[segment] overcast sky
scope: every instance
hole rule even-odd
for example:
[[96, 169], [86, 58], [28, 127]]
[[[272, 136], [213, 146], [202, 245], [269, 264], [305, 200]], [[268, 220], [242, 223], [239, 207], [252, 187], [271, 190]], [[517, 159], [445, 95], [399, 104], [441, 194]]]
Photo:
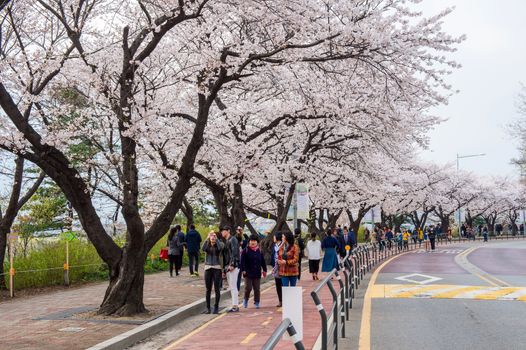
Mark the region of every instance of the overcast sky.
[[456, 6], [454, 12], [446, 18], [443, 29], [452, 34], [467, 34], [467, 40], [462, 43], [454, 57], [463, 67], [451, 75], [448, 81], [461, 92], [451, 98], [449, 105], [442, 107], [433, 112], [449, 119], [431, 132], [430, 150], [422, 152], [422, 158], [439, 163], [455, 162], [457, 153], [463, 155], [485, 153], [484, 157], [460, 159], [460, 167], [484, 175], [495, 175], [500, 174], [518, 176], [516, 168], [510, 164], [510, 159], [517, 156], [515, 141], [510, 136], [506, 125], [519, 117], [516, 106], [517, 95], [520, 90], [520, 82], [526, 83], [526, 0], [426, 0], [420, 5], [426, 14], [435, 14], [445, 7]]

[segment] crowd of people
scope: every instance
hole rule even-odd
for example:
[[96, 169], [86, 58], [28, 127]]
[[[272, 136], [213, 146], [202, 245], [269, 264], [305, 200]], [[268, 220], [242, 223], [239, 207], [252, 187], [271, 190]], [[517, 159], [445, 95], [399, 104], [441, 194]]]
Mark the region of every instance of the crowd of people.
[[[471, 225], [463, 223], [460, 228], [461, 236], [465, 238], [475, 240], [477, 235], [483, 237], [484, 241], [488, 241], [488, 236], [491, 235], [487, 225], [478, 224], [480, 225], [474, 227]], [[525, 235], [525, 228], [524, 224], [516, 225], [508, 224], [507, 226], [508, 234], [510, 231], [512, 235], [516, 234]], [[500, 223], [494, 224], [494, 232], [493, 232], [495, 236], [501, 236], [506, 228]]]
[[[191, 276], [199, 277], [199, 264], [202, 252], [204, 252], [204, 278], [206, 290], [206, 313], [218, 313], [220, 292], [224, 285], [230, 289], [232, 305], [229, 312], [239, 312], [239, 294], [242, 278], [244, 282], [243, 305], [246, 309], [252, 293], [254, 294], [254, 306], [260, 309], [261, 279], [266, 277], [268, 271], [264, 253], [260, 247], [261, 237], [254, 234], [248, 237], [239, 226], [233, 234], [229, 226], [221, 227], [219, 232], [211, 231], [203, 242], [200, 233], [196, 230], [194, 225], [190, 225], [188, 231], [185, 235], [179, 224], [170, 229], [167, 242], [170, 277], [177, 276], [181, 273], [184, 253], [188, 254], [189, 272]], [[351, 228], [338, 226], [327, 231], [325, 237], [320, 241], [316, 233], [311, 233], [306, 243], [299, 228], [291, 232], [276, 232], [273, 236], [273, 243], [270, 250], [270, 260], [271, 272], [274, 279], [278, 302], [277, 307], [282, 306], [282, 287], [295, 287], [301, 276], [303, 258], [308, 258], [309, 271], [313, 280], [319, 280], [320, 264], [322, 272], [329, 272], [338, 267], [340, 260], [346, 256], [347, 252], [357, 245], [356, 235]], [[375, 226], [372, 231], [365, 229], [365, 240], [378, 244], [380, 250], [389, 249], [408, 250], [410, 242], [429, 251], [434, 251], [437, 238], [452, 240], [452, 233], [450, 228], [444, 231], [440, 224], [420, 228], [391, 230], [391, 228]], [[475, 228], [464, 223], [460, 229], [461, 236], [474, 239], [477, 234], [488, 240], [488, 227], [480, 225]], [[211, 298], [212, 288], [215, 294], [215, 304], [211, 308]], [[496, 234], [502, 233], [502, 225], [495, 225]], [[524, 234], [524, 225], [517, 229], [520, 234]]]
[[[237, 227], [236, 231], [233, 235], [229, 226], [221, 227], [219, 232], [210, 231], [203, 243], [201, 236], [191, 224], [185, 236], [179, 224], [170, 229], [167, 242], [170, 277], [178, 276], [181, 272], [184, 252], [187, 251], [190, 275], [197, 277], [201, 252], [205, 253], [204, 264], [204, 277], [206, 293], [206, 313], [218, 314], [221, 291], [225, 282], [230, 292], [232, 305], [228, 312], [239, 312], [239, 295], [241, 279], [245, 280], [242, 307], [247, 308], [252, 292], [254, 296], [254, 308], [261, 308], [261, 279], [266, 277], [268, 271], [265, 256], [260, 247], [260, 236], [254, 234], [250, 236], [246, 235], [241, 227]], [[312, 233], [306, 243], [299, 228], [291, 232], [276, 232], [273, 236], [273, 242], [270, 252], [270, 260], [271, 272], [274, 279], [278, 302], [277, 307], [282, 307], [282, 287], [294, 287], [301, 278], [302, 260], [307, 256], [310, 275], [313, 280], [319, 280], [320, 262], [324, 259], [320, 271], [328, 273], [339, 266], [339, 259], [344, 258], [348, 251], [357, 245], [356, 236], [352, 229], [338, 227], [327, 231], [325, 238], [321, 242], [316, 233]], [[215, 298], [213, 308], [211, 304], [212, 289], [214, 290]]]
[[399, 250], [408, 250], [411, 240], [415, 246], [418, 242], [419, 248], [423, 245], [426, 250], [435, 251], [436, 239], [443, 238], [451, 241], [452, 237], [451, 229], [448, 228], [446, 232], [444, 233], [440, 224], [427, 226], [423, 229], [416, 226], [413, 230], [405, 229], [393, 230], [387, 227], [382, 228], [378, 227], [374, 228], [370, 238], [371, 243], [378, 243], [380, 251], [387, 248], [390, 249], [395, 247]]
[[[261, 236], [255, 234], [248, 237], [239, 226], [233, 234], [229, 226], [221, 227], [219, 232], [211, 231], [203, 242], [200, 233], [196, 230], [194, 225], [190, 225], [188, 231], [185, 235], [179, 224], [170, 229], [167, 242], [170, 277], [177, 276], [181, 273], [184, 252], [188, 255], [189, 271], [191, 276], [199, 277], [199, 264], [202, 252], [204, 252], [204, 278], [206, 289], [206, 313], [218, 313], [221, 289], [229, 287], [231, 296], [232, 305], [229, 312], [239, 312], [239, 294], [242, 278], [245, 282], [242, 305], [247, 309], [249, 300], [253, 292], [255, 308], [260, 308], [261, 279], [266, 277], [268, 271], [264, 253], [260, 247]], [[282, 306], [282, 288], [296, 285], [301, 276], [303, 258], [308, 258], [309, 271], [313, 280], [319, 280], [320, 264], [322, 272], [329, 272], [339, 267], [339, 261], [346, 256], [347, 252], [357, 245], [356, 235], [351, 228], [338, 226], [327, 231], [325, 237], [320, 241], [317, 234], [313, 232], [305, 241], [299, 228], [293, 232], [276, 232], [273, 236], [273, 243], [270, 249], [270, 272], [274, 279], [278, 302], [277, 307]], [[408, 250], [410, 242], [429, 251], [434, 251], [437, 239], [452, 239], [451, 229], [443, 230], [440, 224], [420, 228], [391, 230], [391, 228], [375, 226], [372, 231], [365, 229], [365, 240], [378, 244], [380, 250], [389, 249]], [[476, 228], [463, 224], [460, 229], [461, 236], [474, 239], [477, 234], [488, 240], [488, 227], [480, 225]], [[213, 289], [215, 294], [215, 305], [211, 307], [211, 295]], [[518, 231], [523, 234], [525, 228], [521, 225]], [[503, 229], [496, 224], [495, 230]]]

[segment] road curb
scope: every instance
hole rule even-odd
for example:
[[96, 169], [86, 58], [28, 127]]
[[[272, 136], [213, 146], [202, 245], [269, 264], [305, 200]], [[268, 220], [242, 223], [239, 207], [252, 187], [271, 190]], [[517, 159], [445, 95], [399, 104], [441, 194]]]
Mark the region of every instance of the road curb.
[[[206, 298], [201, 298], [192, 303], [167, 313], [153, 320], [124, 333], [118, 335], [105, 341], [88, 348], [88, 350], [119, 350], [123, 349], [160, 332], [170, 327], [187, 318], [201, 313], [206, 305]], [[221, 291], [221, 298], [226, 295], [230, 291]]]
[[[173, 326], [187, 318], [201, 314], [206, 306], [206, 298], [201, 298], [192, 303], [169, 312], [153, 320], [124, 333], [118, 335], [103, 342], [97, 344], [87, 349], [88, 350], [122, 350], [143, 340], [159, 333]], [[270, 272], [265, 279], [263, 284], [266, 284], [275, 280]], [[225, 297], [230, 295], [230, 290], [221, 291], [221, 301]], [[214, 298], [212, 295], [212, 302]]]

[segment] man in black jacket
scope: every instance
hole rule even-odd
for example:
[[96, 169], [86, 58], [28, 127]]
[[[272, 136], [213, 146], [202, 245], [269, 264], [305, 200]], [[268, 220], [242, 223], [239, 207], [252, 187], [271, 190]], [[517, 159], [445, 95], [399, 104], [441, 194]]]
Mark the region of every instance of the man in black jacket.
[[347, 226], [345, 226], [343, 230], [343, 234], [336, 237], [338, 241], [339, 245], [339, 249], [338, 249], [340, 257], [343, 258], [346, 256], [347, 252], [348, 251], [344, 248], [349, 245], [351, 249], [355, 247], [356, 245], [356, 240], [353, 230], [349, 231]]
[[225, 272], [230, 290], [232, 299], [232, 307], [228, 312], [239, 312], [239, 306], [237, 282], [239, 273], [240, 253], [240, 247], [237, 238], [231, 234], [231, 230], [229, 226], [221, 227], [221, 236], [225, 239], [224, 260]]

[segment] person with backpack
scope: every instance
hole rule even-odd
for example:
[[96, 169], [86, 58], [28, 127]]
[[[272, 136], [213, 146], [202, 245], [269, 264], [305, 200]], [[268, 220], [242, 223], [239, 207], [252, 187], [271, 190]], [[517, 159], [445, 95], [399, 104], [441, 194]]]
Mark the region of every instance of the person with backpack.
[[252, 289], [254, 290], [254, 304], [257, 310], [260, 308], [260, 297], [261, 293], [260, 289], [261, 283], [261, 277], [265, 278], [267, 273], [267, 268], [263, 254], [259, 248], [259, 238], [257, 235], [253, 235], [249, 238], [247, 247], [243, 249], [241, 255], [240, 270], [245, 280], [245, 287], [243, 304], [244, 308], [248, 308], [248, 302]]
[[225, 239], [224, 260], [224, 269], [230, 290], [232, 301], [232, 307], [228, 312], [239, 312], [239, 298], [238, 294], [237, 281], [239, 273], [240, 254], [239, 243], [236, 237], [231, 234], [231, 230], [229, 226], [221, 227], [221, 236]]
[[181, 248], [180, 255], [177, 255], [176, 258], [175, 267], [177, 271], [181, 271], [183, 262], [184, 253], [184, 249], [186, 245], [186, 238], [184, 233], [181, 228], [181, 225], [177, 225], [175, 226], [176, 234], [181, 245]]
[[[211, 231], [204, 243], [202, 249], [205, 253], [205, 262], [204, 273], [206, 292], [206, 314], [218, 314], [218, 310], [220, 299], [220, 285], [222, 278], [222, 270], [223, 266], [222, 259], [224, 244], [217, 238], [217, 234], [213, 231]], [[213, 311], [211, 313], [211, 294], [212, 286], [214, 287], [215, 297], [215, 302]]]
[[296, 242], [299, 248], [299, 259], [298, 266], [299, 264], [298, 275], [298, 280], [302, 279], [301, 278], [301, 266], [302, 260], [304, 256], [305, 244], [303, 239], [301, 235], [301, 229], [297, 227], [294, 231], [294, 234]]
[[198, 269], [199, 262], [200, 256], [200, 247], [202, 240], [201, 236], [199, 232], [195, 230], [195, 226], [190, 224], [190, 229], [187, 233], [186, 238], [186, 242], [189, 260], [189, 265], [190, 275], [198, 277], [199, 276]]
[[167, 241], [168, 251], [169, 265], [169, 269], [170, 277], [173, 277], [173, 271], [175, 266], [176, 277], [179, 275], [180, 266], [178, 266], [178, 262], [179, 258], [182, 254], [183, 248], [183, 243], [179, 239], [177, 228], [173, 227], [170, 231]]

